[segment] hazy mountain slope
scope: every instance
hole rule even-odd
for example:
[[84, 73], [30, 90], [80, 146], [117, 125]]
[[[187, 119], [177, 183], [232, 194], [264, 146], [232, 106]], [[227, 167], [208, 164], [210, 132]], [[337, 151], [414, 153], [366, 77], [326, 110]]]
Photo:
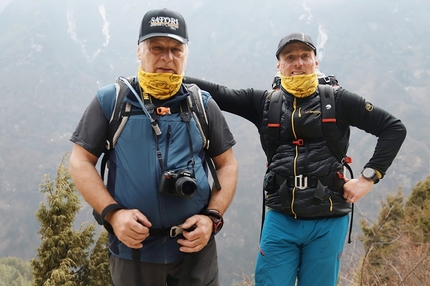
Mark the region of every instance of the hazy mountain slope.
[[[302, 31], [311, 35], [317, 44], [321, 71], [337, 76], [343, 86], [382, 106], [401, 118], [408, 128], [408, 137], [398, 157], [384, 180], [358, 206], [370, 216], [375, 216], [379, 207], [380, 198], [402, 186], [407, 194], [414, 183], [422, 179], [430, 172], [429, 114], [430, 102], [427, 96], [430, 85], [430, 28], [428, 21], [430, 14], [430, 1], [339, 1], [264, 1], [172, 1], [99, 1], [14, 0], [0, 10], [0, 83], [1, 90], [0, 123], [0, 239], [0, 256], [12, 255], [27, 259], [32, 257], [39, 242], [36, 232], [39, 227], [33, 215], [42, 199], [37, 187], [44, 173], [54, 173], [63, 155], [72, 148], [68, 140], [82, 112], [99, 87], [113, 82], [117, 75], [133, 75], [137, 71], [136, 48], [139, 25], [143, 15], [148, 9], [166, 7], [180, 11], [187, 19], [191, 42], [187, 74], [205, 78], [233, 87], [269, 88], [276, 69], [275, 51], [280, 38], [293, 31]], [[259, 144], [257, 130], [252, 124], [232, 115], [226, 115], [238, 142], [235, 152], [240, 164], [239, 186], [233, 203], [226, 217], [227, 224], [219, 239], [220, 251], [223, 263], [231, 271], [251, 273], [257, 245], [261, 211], [261, 183], [266, 163]], [[372, 153], [375, 139], [363, 132], [354, 130], [350, 152], [354, 160], [353, 167], [357, 176]], [[91, 219], [86, 204], [81, 219]]]

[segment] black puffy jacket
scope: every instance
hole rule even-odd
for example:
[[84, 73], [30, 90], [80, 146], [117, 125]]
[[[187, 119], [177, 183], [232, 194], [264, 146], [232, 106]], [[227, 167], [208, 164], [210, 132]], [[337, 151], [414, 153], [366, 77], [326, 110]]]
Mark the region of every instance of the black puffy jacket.
[[[324, 217], [343, 216], [351, 211], [351, 206], [343, 197], [343, 181], [337, 173], [343, 174], [343, 167], [330, 150], [324, 137], [321, 119], [321, 105], [318, 91], [314, 94], [305, 98], [297, 98], [282, 90], [282, 109], [280, 119], [280, 124], [279, 146], [274, 153], [267, 170], [264, 182], [267, 193], [266, 206], [281, 211], [296, 218], [309, 219]], [[267, 147], [269, 143], [268, 128], [268, 120], [269, 100], [266, 100], [263, 112], [263, 118], [260, 130], [261, 143], [267, 155]], [[339, 131], [340, 145], [346, 153], [350, 132], [348, 124]], [[343, 89], [336, 89], [335, 97], [341, 93]]]
[[[342, 172], [342, 167], [330, 151], [324, 139], [320, 117], [320, 101], [318, 92], [305, 98], [297, 98], [283, 90], [284, 99], [281, 121], [281, 144], [277, 149], [268, 168], [264, 179], [267, 193], [266, 205], [296, 218], [307, 219], [341, 216], [350, 212], [351, 206], [342, 197], [342, 180], [337, 176], [337, 172]], [[378, 137], [373, 155], [363, 168], [368, 167], [378, 170], [383, 177], [397, 154], [406, 136], [406, 129], [401, 121], [386, 111], [373, 105], [362, 97], [345, 89], [340, 89], [335, 93], [336, 123], [340, 135], [339, 140], [345, 151], [348, 146], [350, 125], [356, 127]], [[195, 78], [186, 77], [185, 82], [197, 84], [201, 89], [209, 92], [222, 110], [238, 115], [254, 123], [260, 134], [263, 150], [267, 153], [267, 120], [268, 100], [271, 92], [266, 90], [246, 89], [232, 89], [213, 83]], [[294, 145], [291, 140], [302, 139], [306, 143], [302, 146]], [[305, 186], [304, 176], [308, 179], [306, 188], [299, 188], [293, 186]]]

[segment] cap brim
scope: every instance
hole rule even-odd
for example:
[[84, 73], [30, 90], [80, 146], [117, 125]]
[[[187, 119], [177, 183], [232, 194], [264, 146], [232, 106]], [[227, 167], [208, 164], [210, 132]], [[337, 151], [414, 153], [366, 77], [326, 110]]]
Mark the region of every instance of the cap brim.
[[184, 38], [174, 34], [164, 33], [152, 33], [144, 36], [140, 37], [138, 42], [139, 44], [143, 41], [150, 38], [157, 37], [168, 37], [174, 39], [183, 44], [188, 44], [188, 40]]
[[288, 44], [295, 43], [301, 43], [306, 45], [312, 49], [314, 52], [316, 56], [317, 52], [317, 51], [315, 47], [310, 43], [300, 40], [296, 39], [292, 39], [287, 42], [281, 47], [277, 50], [276, 55], [277, 59], [278, 58], [280, 53]]

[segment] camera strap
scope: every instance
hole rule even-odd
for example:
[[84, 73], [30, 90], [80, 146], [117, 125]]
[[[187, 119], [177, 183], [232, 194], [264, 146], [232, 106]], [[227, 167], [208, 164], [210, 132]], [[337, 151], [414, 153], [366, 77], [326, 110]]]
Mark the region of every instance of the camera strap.
[[156, 147], [156, 153], [157, 157], [161, 170], [161, 171], [163, 174], [165, 170], [164, 168], [164, 164], [161, 151], [160, 151], [158, 143], [158, 138], [154, 131], [152, 132]]
[[[191, 165], [193, 175], [195, 175], [194, 169], [195, 163], [193, 150], [193, 146], [191, 137], [190, 124], [192, 114], [188, 107], [187, 103], [185, 100], [181, 102], [180, 109], [180, 116], [183, 122], [185, 122], [187, 127], [188, 138], [190, 154], [191, 159], [187, 163], [187, 167], [190, 163]], [[156, 153], [157, 157], [162, 173], [166, 172], [165, 171], [164, 163], [162, 153], [159, 147], [157, 134], [156, 134], [153, 129], [152, 135], [153, 134], [154, 141], [156, 146]], [[156, 120], [157, 115], [155, 112], [151, 112], [151, 117], [155, 117], [153, 121], [158, 121]]]
[[154, 132], [157, 134], [155, 135], [160, 135], [161, 133], [161, 131], [158, 125], [158, 123], [149, 113], [141, 99], [141, 98], [136, 91], [130, 84], [126, 78], [120, 77], [119, 78], [132, 92], [137, 100], [140, 104], [145, 114], [149, 119]]

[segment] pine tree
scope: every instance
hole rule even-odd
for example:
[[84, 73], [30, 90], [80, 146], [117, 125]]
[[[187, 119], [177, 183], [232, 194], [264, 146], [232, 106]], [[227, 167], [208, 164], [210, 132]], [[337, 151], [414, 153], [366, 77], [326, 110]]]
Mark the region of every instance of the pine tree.
[[100, 233], [99, 238], [94, 247], [91, 257], [89, 266], [88, 277], [84, 284], [84, 285], [103, 286], [109, 285], [113, 285], [110, 275], [108, 256], [109, 251], [108, 246], [108, 232], [104, 230]]
[[410, 231], [416, 235], [422, 234], [422, 237], [416, 237], [416, 240], [420, 240], [423, 242], [430, 243], [430, 176], [428, 176], [426, 180], [418, 183], [415, 187], [409, 199], [405, 205], [405, 210], [408, 215], [406, 217], [407, 219], [413, 227]]
[[[90, 262], [90, 247], [94, 241], [93, 237], [95, 230], [94, 224], [87, 224], [82, 226], [80, 230], [72, 230], [74, 220], [81, 207], [80, 201], [68, 170], [65, 166], [65, 156], [58, 169], [55, 182], [50, 180], [48, 175], [45, 175], [41, 186], [41, 192], [45, 193], [47, 203], [42, 202], [36, 216], [42, 226], [39, 232], [42, 242], [38, 249], [37, 257], [31, 261], [33, 269], [33, 285], [37, 286], [60, 285], [110, 285], [109, 271], [106, 272], [106, 265], [102, 263], [100, 268], [93, 265], [103, 262], [107, 263], [107, 252], [106, 248], [107, 242], [105, 236], [101, 236], [91, 256], [94, 261]], [[99, 281], [92, 281], [90, 277], [95, 277]], [[104, 271], [104, 273], [98, 274], [93, 272]], [[106, 255], [103, 259], [101, 252]]]
[[[360, 238], [364, 245], [365, 249], [369, 249], [373, 248], [372, 252], [369, 253], [368, 260], [370, 260], [372, 265], [377, 265], [380, 263], [384, 264], [380, 259], [380, 257], [394, 250], [392, 240], [396, 238], [401, 231], [402, 223], [404, 219], [404, 214], [403, 205], [404, 197], [400, 189], [395, 196], [388, 196], [387, 201], [382, 203], [382, 207], [379, 213], [377, 223], [371, 226], [361, 220], [361, 226], [364, 236], [360, 237]], [[378, 247], [375, 249], [375, 244]]]

